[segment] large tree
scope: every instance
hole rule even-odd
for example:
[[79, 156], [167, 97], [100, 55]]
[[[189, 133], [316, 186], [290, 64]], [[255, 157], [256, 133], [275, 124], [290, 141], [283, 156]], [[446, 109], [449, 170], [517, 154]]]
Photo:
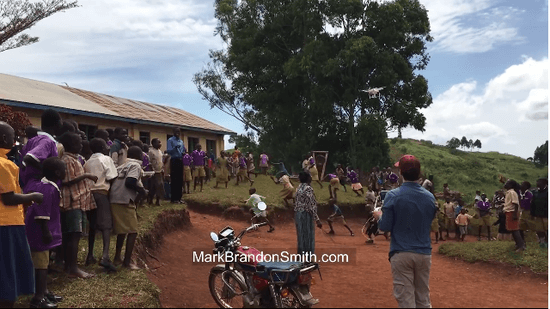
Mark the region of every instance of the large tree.
[[[429, 59], [425, 44], [432, 39], [429, 33], [429, 23], [426, 10], [417, 0], [398, 0], [387, 2], [352, 0], [284, 0], [280, 1], [260, 0], [220, 0], [216, 2], [217, 33], [227, 45], [226, 50], [210, 51], [212, 61], [208, 67], [195, 75], [194, 81], [199, 91], [212, 106], [222, 110], [243, 122], [246, 128], [256, 132], [261, 147], [284, 160], [297, 163], [306, 152], [312, 149], [331, 151], [331, 158], [348, 159], [353, 165], [369, 161], [361, 159], [359, 135], [364, 128], [384, 124], [383, 131], [394, 129], [398, 130], [410, 126], [424, 131], [425, 118], [418, 110], [429, 106], [432, 101], [425, 78], [417, 72], [425, 68]], [[385, 87], [377, 98], [370, 98], [365, 91], [374, 87]]]
[[31, 121], [26, 113], [18, 111], [14, 111], [11, 107], [6, 105], [0, 104], [0, 120], [9, 124], [15, 131], [16, 137], [25, 137], [25, 128], [32, 125]]
[[30, 36], [22, 32], [27, 30], [33, 26], [39, 21], [52, 15], [58, 12], [78, 6], [77, 1], [69, 2], [65, 0], [43, 0], [39, 1], [19, 0], [0, 0], [0, 52], [28, 45], [33, 43], [38, 42], [39, 38]]

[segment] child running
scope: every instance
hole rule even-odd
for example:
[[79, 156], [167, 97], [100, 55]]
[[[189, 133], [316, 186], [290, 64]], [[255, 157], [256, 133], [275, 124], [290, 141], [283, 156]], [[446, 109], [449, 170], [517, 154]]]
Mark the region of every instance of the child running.
[[[135, 270], [139, 269], [136, 265], [131, 262], [132, 254], [137, 236], [138, 222], [136, 208], [136, 199], [139, 194], [147, 195], [146, 189], [138, 185], [142, 177], [143, 173], [141, 167], [142, 150], [138, 146], [133, 146], [128, 149], [127, 162], [117, 168], [118, 178], [115, 179], [111, 186], [110, 197], [114, 231], [117, 236], [116, 251], [114, 261], [115, 265], [122, 264], [122, 266], [131, 270]], [[126, 248], [124, 260], [121, 257], [121, 253], [126, 238]]]
[[40, 182], [32, 182], [29, 186], [30, 190], [43, 194], [44, 200], [42, 204], [32, 204], [28, 209], [25, 221], [27, 238], [28, 240], [35, 271], [35, 275], [36, 287], [34, 296], [31, 300], [30, 307], [47, 308], [52, 308], [46, 304], [49, 303], [53, 305], [62, 301], [62, 298], [49, 292], [47, 286], [47, 278], [49, 262], [49, 251], [62, 244], [62, 237], [60, 215], [60, 208], [61, 192], [57, 184], [65, 178], [66, 169], [63, 161], [56, 157], [47, 158], [43, 163], [43, 177]]
[[265, 197], [260, 195], [256, 194], [256, 188], [250, 188], [249, 191], [250, 196], [246, 203], [247, 205], [251, 207], [251, 211], [254, 215], [253, 220], [255, 224], [265, 222], [269, 225], [270, 229], [268, 230], [268, 234], [274, 231], [275, 229], [270, 223], [267, 217], [267, 210], [263, 210], [263, 211], [258, 208], [258, 204], [261, 202], [265, 202]]
[[469, 221], [474, 218], [474, 217], [466, 213], [468, 211], [464, 208], [462, 208], [459, 215], [457, 217], [455, 221], [455, 222], [459, 228], [461, 240], [464, 241], [467, 233], [467, 228], [469, 224]]
[[349, 231], [351, 236], [355, 236], [353, 232], [347, 224], [347, 223], [340, 208], [336, 205], [336, 200], [334, 199], [330, 199], [329, 201], [329, 205], [333, 213], [327, 218], [328, 223], [331, 230], [327, 233], [333, 235], [335, 234], [332, 223], [333, 223], [335, 219], [341, 219], [343, 224], [348, 230]]
[[223, 151], [220, 152], [220, 156], [217, 160], [217, 163], [216, 184], [213, 188], [218, 188], [218, 184], [221, 182], [225, 182], [225, 186], [227, 189], [229, 179], [228, 160], [226, 157], [226, 153]]
[[283, 188], [280, 192], [281, 197], [282, 197], [285, 204], [288, 208], [290, 206], [288, 202], [288, 200], [293, 200], [294, 202], [294, 187], [290, 178], [286, 172], [280, 172], [276, 175], [278, 179], [274, 179], [272, 175], [271, 178], [274, 182], [274, 183], [278, 184], [282, 183], [283, 184]]
[[[350, 167], [349, 170], [348, 177], [350, 180], [352, 184], [352, 190], [358, 195], [356, 196], [360, 196], [364, 195], [364, 191], [361, 183], [360, 183], [358, 174]], [[361, 194], [359, 194], [359, 191], [361, 191]]]
[[244, 180], [244, 179], [248, 180], [250, 182], [250, 186], [254, 185], [254, 181], [249, 178], [247, 174], [247, 163], [245, 158], [243, 154], [239, 153], [238, 157], [239, 163], [239, 171], [236, 178], [236, 184], [234, 185], [239, 185], [239, 180], [245, 181]]
[[[94, 138], [90, 143], [93, 154], [84, 166], [85, 172], [96, 176], [99, 179], [91, 189], [97, 208], [94, 212], [96, 226], [92, 229], [101, 231], [103, 243], [103, 254], [101, 259], [99, 265], [103, 267], [108, 271], [114, 272], [116, 270], [109, 257], [110, 238], [113, 227], [112, 221], [111, 204], [109, 198], [109, 193], [112, 181], [118, 177], [117, 169], [111, 157], [107, 156], [108, 150], [108, 146], [104, 139]], [[87, 261], [92, 261], [96, 259], [93, 256], [95, 237], [95, 233], [89, 232], [89, 248]]]
[[[24, 211], [23, 204], [43, 203], [43, 194], [36, 192], [28, 194], [21, 194], [21, 189], [19, 183], [19, 168], [6, 157], [11, 150], [14, 144], [15, 133], [12, 127], [6, 123], [0, 121], [0, 240], [0, 250], [2, 258], [0, 258], [0, 268], [2, 275], [0, 282], [0, 308], [12, 308], [20, 295], [32, 295], [35, 291], [35, 280], [33, 262], [25, 231]], [[39, 303], [33, 302], [36, 307], [46, 304], [48, 300], [40, 299]]]
[[331, 199], [337, 200], [337, 195], [336, 191], [339, 190], [339, 186], [340, 184], [338, 176], [334, 174], [329, 174], [324, 177], [323, 181], [325, 181], [325, 179], [328, 179], [330, 181], [330, 185], [328, 187], [330, 198]]
[[347, 174], [344, 169], [342, 165], [343, 164], [338, 164], [336, 171], [336, 173], [340, 182], [340, 185], [344, 188], [344, 192], [347, 192], [346, 185], [347, 178]]

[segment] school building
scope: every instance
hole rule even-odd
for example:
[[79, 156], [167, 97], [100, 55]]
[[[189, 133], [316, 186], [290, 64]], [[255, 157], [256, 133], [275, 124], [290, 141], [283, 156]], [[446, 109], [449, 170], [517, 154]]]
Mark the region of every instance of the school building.
[[207, 120], [177, 108], [111, 96], [75, 88], [3, 74], [0, 74], [0, 104], [5, 104], [17, 111], [22, 111], [28, 114], [33, 126], [41, 127], [41, 115], [43, 111], [49, 108], [57, 110], [63, 119], [74, 119], [79, 125], [80, 129], [86, 133], [89, 139], [93, 138], [96, 130], [103, 129], [121, 127], [128, 130], [128, 135], [135, 139], [139, 139], [149, 145], [152, 139], [159, 138], [162, 142], [162, 151], [166, 149], [167, 139], [171, 137], [174, 127], [179, 127], [182, 133], [181, 137], [189, 151], [193, 151], [195, 145], [200, 143], [203, 150], [209, 152], [212, 148], [217, 157], [224, 148], [224, 136], [237, 134], [232, 131]]

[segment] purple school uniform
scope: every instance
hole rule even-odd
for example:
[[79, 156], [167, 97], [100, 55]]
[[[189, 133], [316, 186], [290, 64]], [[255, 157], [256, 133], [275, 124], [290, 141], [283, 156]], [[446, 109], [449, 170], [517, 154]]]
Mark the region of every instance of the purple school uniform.
[[247, 166], [247, 165], [246, 161], [244, 157], [242, 157], [241, 156], [239, 165], [241, 169], [245, 169]]
[[184, 154], [183, 159], [182, 157], [183, 165], [185, 166], [189, 166], [193, 163], [193, 159], [191, 155], [187, 154]]
[[[39, 205], [38, 204], [34, 204], [29, 207], [25, 220], [26, 233], [29, 245], [32, 251], [38, 252], [50, 250], [60, 245], [62, 241], [62, 236], [60, 218], [60, 204], [61, 194], [57, 185], [44, 177], [41, 181], [31, 182], [28, 186], [31, 191], [42, 193], [44, 196], [43, 203]], [[48, 220], [48, 228], [52, 235], [53, 241], [49, 244], [44, 244], [42, 240], [42, 231], [41, 226], [35, 221], [38, 219], [43, 219]]]
[[356, 172], [352, 170], [348, 173], [348, 177], [351, 181], [353, 183], [359, 183], [359, 181], [358, 176]]
[[522, 210], [525, 210], [530, 211], [531, 205], [531, 201], [533, 197], [533, 195], [528, 189], [525, 193], [521, 194], [520, 195], [520, 205]]
[[[39, 131], [37, 136], [30, 139], [23, 148], [21, 154], [22, 158], [28, 155], [35, 159], [37, 162], [42, 163], [46, 159], [52, 157], [58, 157], [57, 143], [53, 137], [47, 133]], [[27, 193], [30, 192], [27, 188], [28, 183], [33, 179], [39, 180], [42, 172], [31, 166], [27, 166], [20, 169], [20, 179], [23, 185], [23, 192]]]
[[145, 153], [143, 153], [142, 160], [142, 167], [146, 170], [144, 171], [149, 171], [150, 169], [150, 167], [148, 167], [150, 163], [149, 156]]
[[338, 176], [334, 174], [329, 174], [327, 175], [329, 179], [330, 180], [334, 178], [338, 178]]
[[207, 154], [203, 151], [194, 150], [192, 153], [192, 158], [195, 166], [204, 166], [204, 158], [206, 155]]
[[107, 143], [108, 147], [111, 147], [113, 145], [113, 141], [109, 140]]

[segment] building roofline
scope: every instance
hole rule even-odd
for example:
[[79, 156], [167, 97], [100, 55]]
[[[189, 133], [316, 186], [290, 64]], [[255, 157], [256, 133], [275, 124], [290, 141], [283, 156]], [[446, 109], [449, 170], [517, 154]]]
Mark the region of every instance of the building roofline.
[[182, 130], [188, 130], [211, 133], [234, 136], [238, 134], [236, 132], [230, 131], [213, 130], [183, 125], [178, 125], [169, 123], [165, 123], [119, 116], [87, 111], [47, 105], [35, 103], [23, 102], [5, 99], [0, 99], [0, 104], [11, 106], [40, 110], [52, 109], [62, 113], [74, 114], [75, 115], [93, 117], [100, 117], [104, 119], [127, 122], [131, 123], [167, 127], [179, 126]]

